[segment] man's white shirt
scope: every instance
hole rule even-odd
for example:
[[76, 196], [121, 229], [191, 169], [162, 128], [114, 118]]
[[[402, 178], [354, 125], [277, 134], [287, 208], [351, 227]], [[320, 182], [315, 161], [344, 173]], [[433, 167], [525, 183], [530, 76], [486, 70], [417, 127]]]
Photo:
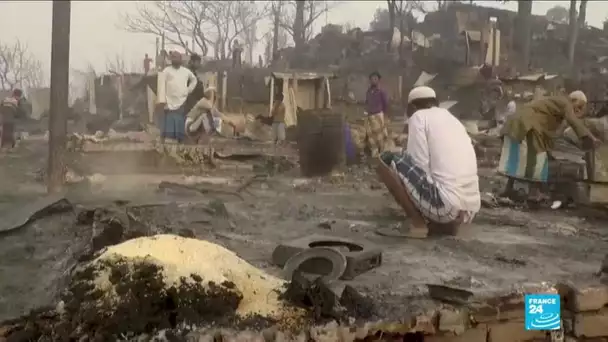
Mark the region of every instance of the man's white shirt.
[[444, 202], [460, 210], [475, 213], [480, 209], [480, 198], [476, 156], [472, 142], [465, 128], [460, 121], [447, 110], [439, 107], [419, 110], [408, 119], [408, 134], [407, 151], [413, 159], [416, 164], [426, 172], [430, 182], [435, 183]]
[[181, 107], [185, 102], [188, 96], [194, 89], [197, 83], [196, 77], [188, 68], [181, 66], [178, 69], [172, 66], [168, 66], [163, 71], [165, 79], [166, 109], [175, 110]]

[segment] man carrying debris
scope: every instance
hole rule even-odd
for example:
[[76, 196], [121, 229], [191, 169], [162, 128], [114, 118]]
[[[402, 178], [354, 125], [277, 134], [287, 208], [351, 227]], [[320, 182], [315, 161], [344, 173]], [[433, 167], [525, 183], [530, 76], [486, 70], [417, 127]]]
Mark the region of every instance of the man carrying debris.
[[221, 132], [221, 127], [216, 126], [220, 118], [221, 122], [225, 122], [229, 125], [235, 128], [235, 124], [231, 120], [227, 118], [219, 111], [215, 105], [215, 88], [209, 88], [205, 90], [205, 97], [197, 102], [187, 115], [185, 123], [185, 129], [188, 136], [196, 143], [201, 143], [204, 135], [212, 135]]
[[0, 106], [0, 121], [1, 125], [0, 142], [0, 148], [10, 148], [14, 147], [16, 142], [15, 137], [15, 128], [17, 120], [26, 116], [25, 101], [22, 90], [20, 89], [14, 89], [11, 96], [4, 99]]
[[452, 234], [460, 224], [470, 222], [481, 207], [477, 170], [477, 161], [472, 142], [464, 126], [448, 110], [438, 107], [435, 91], [429, 87], [421, 86], [413, 89], [408, 96], [408, 139], [406, 151], [402, 153], [383, 152], [380, 157], [377, 171], [380, 179], [387, 187], [390, 192], [411, 220], [410, 230], [400, 236], [422, 238], [428, 235], [430, 229], [451, 228]]
[[388, 133], [385, 124], [384, 115], [388, 110], [388, 98], [386, 92], [380, 88], [379, 84], [381, 76], [378, 72], [374, 72], [369, 75], [370, 85], [366, 94], [366, 121], [365, 121], [367, 141], [368, 147], [372, 156], [377, 156], [378, 154], [383, 152], [385, 143], [388, 137]]
[[170, 52], [171, 62], [171, 66], [166, 67], [163, 71], [165, 79], [165, 85], [166, 99], [164, 105], [164, 115], [161, 136], [163, 139], [168, 138], [173, 139], [181, 143], [184, 139], [185, 135], [184, 129], [185, 125], [185, 103], [189, 94], [193, 92], [197, 84], [197, 80], [193, 73], [187, 68], [182, 66], [182, 54], [176, 51]]
[[501, 133], [504, 135], [503, 146], [498, 171], [509, 178], [504, 195], [509, 196], [513, 190], [515, 179], [530, 182], [530, 200], [538, 202], [545, 200], [540, 190], [540, 185], [547, 182], [549, 173], [548, 166], [548, 153], [553, 145], [553, 141], [564, 120], [570, 125], [576, 134], [580, 138], [584, 149], [592, 148], [600, 142], [589, 130], [581, 119], [584, 115], [587, 102], [585, 94], [581, 91], [574, 91], [568, 97], [562, 96], [547, 97], [535, 100], [520, 107], [515, 114], [509, 117]]

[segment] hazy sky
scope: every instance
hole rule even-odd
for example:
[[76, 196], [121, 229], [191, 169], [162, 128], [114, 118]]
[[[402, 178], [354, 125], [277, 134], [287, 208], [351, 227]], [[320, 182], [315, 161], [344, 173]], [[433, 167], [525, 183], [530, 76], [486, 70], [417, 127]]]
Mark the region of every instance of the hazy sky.
[[[121, 13], [133, 12], [136, 8], [136, 3], [147, 3], [147, 1], [72, 1], [71, 44], [71, 64], [73, 68], [83, 69], [91, 63], [97, 71], [105, 71], [106, 60], [122, 55], [127, 66], [141, 67], [144, 53], [154, 54], [155, 37], [149, 35], [128, 33], [121, 30], [118, 23]], [[47, 78], [49, 73], [51, 41], [51, 23], [52, 1], [0, 1], [0, 42], [11, 42], [17, 39], [28, 44], [29, 48], [43, 63], [47, 69]], [[344, 1], [339, 7], [318, 20], [317, 29], [327, 22], [342, 24], [349, 22], [364, 29], [368, 27], [376, 8], [386, 6], [386, 1]], [[608, 12], [608, 1], [589, 1], [587, 13], [588, 24], [600, 27]], [[543, 14], [550, 8], [557, 4], [568, 7], [570, 1], [535, 1], [533, 7], [534, 14]], [[503, 5], [496, 1], [475, 1], [479, 4], [516, 10], [516, 0]], [[257, 34], [263, 34], [269, 27], [260, 27]]]

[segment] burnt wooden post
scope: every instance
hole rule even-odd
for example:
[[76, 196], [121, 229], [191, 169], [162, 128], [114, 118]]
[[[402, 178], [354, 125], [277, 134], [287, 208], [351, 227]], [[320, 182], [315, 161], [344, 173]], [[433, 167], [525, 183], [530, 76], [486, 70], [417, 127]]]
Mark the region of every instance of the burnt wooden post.
[[47, 178], [47, 190], [49, 193], [58, 192], [62, 190], [64, 182], [64, 174], [66, 147], [67, 121], [69, 78], [70, 27], [71, 11], [71, 2], [64, 0], [54, 0], [52, 14], [52, 39], [51, 62], [50, 103], [49, 136], [49, 148]]

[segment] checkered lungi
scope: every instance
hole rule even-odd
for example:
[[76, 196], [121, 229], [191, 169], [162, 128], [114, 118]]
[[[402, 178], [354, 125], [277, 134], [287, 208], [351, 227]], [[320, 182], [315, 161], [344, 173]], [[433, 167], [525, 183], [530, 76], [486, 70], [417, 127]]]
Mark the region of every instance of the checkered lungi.
[[437, 223], [450, 223], [457, 219], [460, 214], [460, 210], [451, 206], [443, 201], [436, 185], [428, 176], [426, 172], [414, 162], [413, 158], [406, 152], [400, 153], [387, 152], [382, 153], [380, 157], [383, 163], [389, 167], [397, 174], [403, 185], [404, 189], [416, 207], [427, 220]]
[[375, 156], [384, 151], [385, 144], [388, 137], [388, 132], [385, 124], [383, 112], [373, 114], [369, 114], [366, 118], [365, 122], [366, 138], [368, 146], [372, 155]]
[[165, 110], [162, 126], [161, 134], [163, 138], [173, 139], [179, 142], [183, 142], [185, 137], [185, 121], [184, 106], [174, 110]]

